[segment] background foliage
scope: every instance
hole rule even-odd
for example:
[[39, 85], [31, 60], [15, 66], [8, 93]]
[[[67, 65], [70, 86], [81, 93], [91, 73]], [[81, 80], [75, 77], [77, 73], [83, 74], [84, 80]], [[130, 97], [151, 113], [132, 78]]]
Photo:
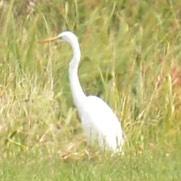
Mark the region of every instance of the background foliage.
[[[149, 1], [127, 0], [114, 1], [102, 0], [54, 0], [50, 1], [46, 0], [32, 1], [13, 0], [9, 1], [1, 0], [0, 5], [0, 123], [0, 174], [1, 180], [53, 180], [51, 178], [67, 180], [109, 180], [180, 180], [181, 160], [180, 156], [181, 103], [181, 43], [181, 5], [180, 1], [168, 0]], [[126, 133], [127, 140], [124, 149], [124, 155], [112, 157], [106, 153], [102, 153], [86, 144], [76, 110], [73, 105], [68, 79], [68, 65], [72, 50], [65, 44], [54, 43], [44, 46], [40, 45], [38, 41], [49, 36], [55, 35], [64, 30], [70, 30], [76, 33], [80, 41], [82, 53], [82, 60], [79, 73], [82, 86], [86, 93], [100, 96], [109, 103], [121, 119], [123, 127]], [[38, 159], [40, 163], [36, 164]]]

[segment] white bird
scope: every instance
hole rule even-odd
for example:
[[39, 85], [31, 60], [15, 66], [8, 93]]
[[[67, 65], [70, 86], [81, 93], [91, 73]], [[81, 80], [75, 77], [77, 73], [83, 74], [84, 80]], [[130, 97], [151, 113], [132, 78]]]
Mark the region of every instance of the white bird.
[[124, 134], [119, 119], [109, 106], [100, 98], [95, 96], [86, 96], [80, 84], [78, 76], [78, 69], [80, 61], [81, 54], [78, 39], [74, 33], [67, 31], [61, 33], [57, 36], [41, 41], [44, 43], [60, 39], [70, 44], [72, 48], [73, 52], [73, 56], [70, 62], [69, 67], [69, 73], [70, 85], [72, 93], [74, 103], [78, 111], [79, 116], [81, 120], [82, 126], [89, 142], [91, 143], [96, 143], [103, 149], [109, 150], [113, 152], [120, 152], [124, 143]]

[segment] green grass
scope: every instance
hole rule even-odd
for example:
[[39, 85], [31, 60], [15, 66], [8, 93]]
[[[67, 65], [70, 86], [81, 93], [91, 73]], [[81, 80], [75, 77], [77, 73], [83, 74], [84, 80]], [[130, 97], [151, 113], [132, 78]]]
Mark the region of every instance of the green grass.
[[[56, 0], [48, 1], [41, 0], [36, 2], [34, 7], [30, 7], [27, 1], [2, 1], [0, 7], [0, 25], [1, 29], [0, 40], [0, 180], [109, 180], [181, 180], [181, 121], [181, 51], [181, 26], [180, 22], [181, 6], [180, 1], [165, 1], [161, 0], [155, 1], [122, 1], [90, 0], [60, 1]], [[86, 93], [100, 96], [112, 107], [120, 118], [127, 137], [123, 155], [117, 155], [113, 156], [109, 153], [103, 153], [97, 149], [87, 145], [76, 110], [73, 105], [68, 79], [68, 65], [71, 55], [71, 49], [65, 44], [56, 43], [42, 46], [37, 41], [55, 35], [64, 30], [74, 31], [78, 35], [81, 46], [82, 58], [79, 73], [82, 86]]]
[[178, 141], [176, 148], [173, 150], [168, 150], [169, 144], [167, 148], [168, 152], [163, 152], [163, 148], [159, 150], [160, 145], [154, 148], [147, 148], [141, 151], [132, 152], [128, 151], [124, 156], [117, 156], [103, 155], [98, 158], [92, 159], [91, 160], [87, 157], [80, 161], [74, 160], [70, 160], [60, 161], [60, 158], [54, 155], [50, 157], [45, 153], [41, 154], [36, 152], [30, 155], [23, 154], [18, 156], [18, 159], [6, 160], [1, 170], [1, 174], [2, 180], [44, 180], [126, 180], [166, 180], [179, 180], [181, 176], [180, 169], [181, 164], [179, 163], [180, 155], [179, 149], [181, 148]]

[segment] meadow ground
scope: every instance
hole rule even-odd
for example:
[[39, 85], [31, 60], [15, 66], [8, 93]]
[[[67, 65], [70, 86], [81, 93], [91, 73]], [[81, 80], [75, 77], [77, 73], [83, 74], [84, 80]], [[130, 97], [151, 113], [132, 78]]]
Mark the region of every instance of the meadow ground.
[[[17, 180], [40, 180], [44, 181], [49, 180], [126, 180], [164, 180], [181, 180], [181, 50], [181, 2], [172, 0], [144, 1], [135, 0], [131, 1], [84, 0], [64, 1], [52, 0], [28, 1], [16, 0], [7, 1], [1, 0], [0, 5], [0, 25], [1, 29], [0, 38], [0, 180], [4, 181]], [[79, 72], [81, 84], [86, 93], [100, 96], [110, 105], [121, 119], [126, 135], [126, 142], [123, 155], [113, 155], [99, 151], [99, 149], [87, 145], [76, 110], [73, 105], [68, 78], [68, 65], [71, 55], [71, 50], [69, 46], [63, 43], [55, 43], [41, 46], [37, 41], [56, 34], [65, 30], [72, 30], [78, 35], [82, 52], [82, 60]]]

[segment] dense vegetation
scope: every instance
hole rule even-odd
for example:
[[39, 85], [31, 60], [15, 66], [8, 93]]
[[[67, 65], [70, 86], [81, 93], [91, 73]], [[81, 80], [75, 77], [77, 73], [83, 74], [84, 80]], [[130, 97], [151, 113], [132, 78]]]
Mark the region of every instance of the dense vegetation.
[[[14, 0], [9, 1], [1, 0], [0, 5], [0, 25], [1, 29], [0, 38], [0, 180], [116, 180], [181, 180], [181, 64], [181, 1], [167, 0], [148, 1], [130, 0], [111, 1], [105, 0], [58, 0], [51, 0], [30, 1]], [[121, 119], [127, 138], [123, 154], [114, 156], [87, 145], [76, 110], [73, 105], [68, 79], [68, 65], [71, 55], [71, 49], [65, 44], [56, 43], [47, 45], [40, 45], [38, 41], [49, 36], [55, 35], [65, 30], [70, 30], [78, 34], [82, 52], [82, 61], [79, 73], [82, 86], [86, 93], [100, 96], [109, 103]]]

